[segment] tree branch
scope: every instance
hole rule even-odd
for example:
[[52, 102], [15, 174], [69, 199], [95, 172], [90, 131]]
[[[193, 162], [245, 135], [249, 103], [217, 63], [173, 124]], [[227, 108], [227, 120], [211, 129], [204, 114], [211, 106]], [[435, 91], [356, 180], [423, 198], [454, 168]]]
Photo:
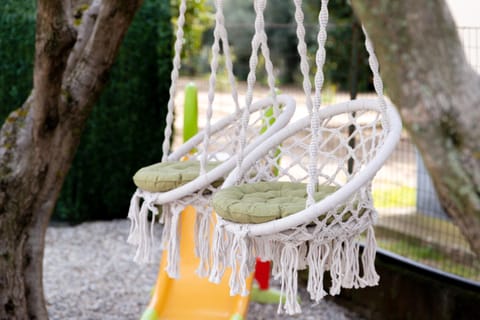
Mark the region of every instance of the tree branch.
[[79, 54], [77, 60], [66, 80], [63, 89], [68, 95], [68, 101], [63, 112], [69, 112], [73, 109], [79, 109], [81, 117], [86, 117], [88, 114], [93, 102], [96, 98], [108, 79], [107, 74], [113, 63], [121, 43], [127, 30], [131, 23], [136, 12], [143, 2], [143, 0], [126, 1], [116, 0], [102, 0], [96, 21], [91, 34], [83, 49]]
[[86, 45], [92, 34], [99, 13], [102, 0], [94, 0], [89, 7], [87, 11], [84, 12], [81, 19], [81, 23], [78, 29], [78, 33], [77, 40], [68, 60], [66, 69], [65, 74], [67, 75], [71, 74], [72, 70], [77, 63]]
[[61, 83], [67, 60], [68, 54], [75, 43], [76, 33], [70, 22], [70, 15], [71, 5], [69, 0], [64, 1], [60, 0], [38, 0], [36, 35], [34, 75], [34, 97], [35, 103], [33, 107], [32, 114], [34, 125], [34, 139], [45, 134], [55, 128], [58, 123], [58, 109], [59, 99], [61, 92]]
[[71, 23], [70, 0], [38, 0], [37, 15], [36, 52], [34, 71], [34, 90], [22, 107], [11, 114], [5, 122], [0, 133], [0, 235], [0, 269], [10, 280], [0, 279], [0, 318], [17, 319], [48, 319], [43, 295], [42, 276], [42, 263], [45, 232], [56, 201], [80, 140], [80, 136], [89, 113], [100, 91], [105, 84], [107, 71], [112, 65], [123, 37], [142, 1], [138, 0], [102, 0], [97, 20], [90, 22], [92, 31], [85, 31], [78, 45], [78, 57], [72, 56], [71, 69], [66, 73], [67, 62], [76, 38], [76, 33]]

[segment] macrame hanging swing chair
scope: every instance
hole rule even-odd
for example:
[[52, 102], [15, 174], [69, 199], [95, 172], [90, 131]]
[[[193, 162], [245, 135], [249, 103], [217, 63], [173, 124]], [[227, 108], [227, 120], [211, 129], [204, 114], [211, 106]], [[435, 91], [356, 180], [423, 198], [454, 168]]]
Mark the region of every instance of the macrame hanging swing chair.
[[[208, 276], [210, 263], [209, 236], [213, 216], [210, 204], [211, 197], [221, 185], [224, 179], [241, 160], [241, 155], [246, 154], [288, 123], [295, 110], [295, 102], [291, 97], [284, 95], [277, 95], [275, 91], [273, 69], [264, 31], [254, 38], [244, 108], [240, 107], [237, 88], [224, 20], [222, 0], [216, 0], [215, 25], [213, 35], [211, 70], [209, 81], [208, 102], [205, 128], [173, 152], [169, 154], [172, 129], [175, 95], [178, 83], [187, 1], [182, 0], [179, 8], [170, 92], [163, 147], [162, 162], [141, 169], [135, 174], [134, 179], [137, 189], [132, 198], [128, 215], [131, 221], [131, 226], [128, 242], [137, 246], [134, 260], [141, 263], [152, 261], [153, 234], [155, 218], [160, 214], [160, 222], [164, 224], [162, 235], [162, 247], [168, 251], [167, 274], [172, 278], [179, 277], [179, 241], [180, 237], [179, 218], [186, 206], [193, 205], [196, 210], [195, 233], [195, 254], [201, 259], [197, 272], [201, 276]], [[225, 66], [231, 88], [231, 95], [236, 111], [211, 125], [215, 95], [216, 77], [219, 70], [221, 51], [223, 51]], [[253, 93], [255, 84], [259, 48], [264, 58], [271, 96], [254, 101]]]
[[[374, 176], [392, 152], [400, 137], [402, 125], [397, 112], [384, 98], [382, 81], [379, 74], [378, 65], [370, 40], [366, 35], [366, 48], [369, 54], [369, 61], [377, 98], [353, 100], [320, 108], [325, 54], [326, 29], [328, 20], [327, 0], [323, 0], [319, 17], [318, 49], [316, 53], [316, 68], [313, 93], [312, 89], [303, 22], [302, 0], [294, 0], [299, 53], [303, 78], [303, 86], [309, 115], [285, 127], [244, 157], [241, 164], [227, 177], [221, 190], [217, 191], [212, 200], [217, 219], [212, 245], [213, 260], [210, 281], [218, 283], [227, 267], [232, 268], [230, 283], [231, 294], [248, 294], [245, 279], [253, 270], [256, 257], [273, 262], [272, 275], [281, 280], [281, 291], [286, 299], [284, 304], [280, 301], [278, 311], [293, 314], [301, 312], [297, 297], [297, 271], [308, 267], [308, 280], [307, 289], [312, 299], [317, 302], [327, 294], [324, 283], [324, 273], [329, 271], [331, 280], [329, 291], [331, 295], [339, 294], [341, 288], [357, 288], [376, 285], [379, 279], [374, 267], [376, 245], [373, 228], [377, 213], [373, 206], [371, 187]], [[358, 240], [363, 240], [364, 245], [362, 253]], [[253, 0], [263, 5], [267, 0]]]

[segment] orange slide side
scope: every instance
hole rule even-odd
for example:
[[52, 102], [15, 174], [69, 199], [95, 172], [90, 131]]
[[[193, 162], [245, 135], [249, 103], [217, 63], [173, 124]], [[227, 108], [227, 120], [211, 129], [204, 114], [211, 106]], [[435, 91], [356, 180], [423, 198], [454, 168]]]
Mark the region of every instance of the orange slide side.
[[[221, 319], [238, 320], [245, 319], [248, 307], [249, 297], [235, 296], [231, 297], [228, 283], [230, 272], [226, 272], [220, 284], [212, 284], [205, 278], [199, 278], [195, 272], [200, 260], [194, 255], [194, 237], [195, 209], [189, 205], [182, 213], [180, 224], [181, 229], [180, 250], [181, 257], [180, 264], [180, 279], [170, 279], [165, 271], [166, 261], [166, 250], [163, 254], [156, 285], [150, 304], [141, 319], [146, 320], [171, 319], [202, 319], [206, 320]], [[248, 286], [251, 287], [253, 276], [248, 279]]]

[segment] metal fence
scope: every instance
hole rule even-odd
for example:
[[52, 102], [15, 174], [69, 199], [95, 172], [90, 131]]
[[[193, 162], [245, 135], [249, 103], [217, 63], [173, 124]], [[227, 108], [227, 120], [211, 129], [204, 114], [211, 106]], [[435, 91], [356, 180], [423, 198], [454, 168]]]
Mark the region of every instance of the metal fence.
[[465, 52], [468, 60], [474, 69], [480, 74], [480, 27], [460, 27], [458, 29], [461, 41], [462, 41]]
[[[380, 212], [377, 227], [378, 242], [380, 247], [416, 261], [446, 272], [480, 283], [480, 259], [472, 251], [468, 243], [462, 234], [442, 208], [421, 157], [405, 133], [395, 152], [386, 165], [379, 173], [374, 183], [374, 195], [376, 206]], [[480, 69], [480, 28], [459, 28], [459, 34], [464, 46], [467, 58], [478, 73]]]

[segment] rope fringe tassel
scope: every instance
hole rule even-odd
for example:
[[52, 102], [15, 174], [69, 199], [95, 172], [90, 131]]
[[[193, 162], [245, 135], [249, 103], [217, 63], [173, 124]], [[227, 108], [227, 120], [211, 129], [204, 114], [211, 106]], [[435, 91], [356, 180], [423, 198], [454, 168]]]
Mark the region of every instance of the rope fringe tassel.
[[[218, 284], [227, 266], [233, 268], [230, 280], [231, 295], [242, 294], [249, 294], [245, 287], [246, 279], [253, 271], [255, 257], [272, 261], [272, 276], [281, 281], [281, 297], [278, 308], [278, 313], [285, 313], [292, 315], [300, 313], [301, 309], [297, 296], [298, 284], [298, 270], [308, 268], [308, 276], [307, 289], [312, 300], [318, 302], [328, 294], [333, 295], [339, 294], [342, 288], [355, 288], [378, 285], [379, 277], [375, 270], [374, 263], [376, 245], [373, 227], [366, 228], [366, 243], [362, 254], [360, 256], [360, 247], [357, 241], [358, 237], [354, 235], [346, 236], [340, 239], [314, 239], [303, 242], [274, 236], [262, 237], [250, 237], [244, 232], [229, 233], [223, 225], [217, 225], [214, 235], [212, 251], [213, 255], [213, 263], [209, 280]], [[331, 283], [328, 293], [325, 289], [324, 276], [325, 272], [329, 272], [331, 277]]]

